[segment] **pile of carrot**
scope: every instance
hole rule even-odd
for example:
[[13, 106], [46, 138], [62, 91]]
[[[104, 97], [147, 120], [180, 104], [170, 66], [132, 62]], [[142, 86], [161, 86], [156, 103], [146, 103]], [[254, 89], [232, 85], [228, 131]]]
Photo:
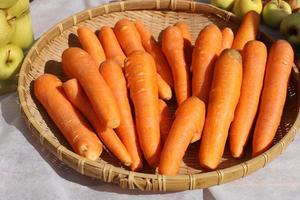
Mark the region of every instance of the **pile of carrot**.
[[[284, 106], [294, 55], [293, 49], [286, 40], [277, 40], [268, 51], [264, 43], [256, 40], [261, 17], [252, 10], [244, 16], [236, 35], [228, 26], [221, 30], [217, 25], [210, 24], [200, 30], [194, 45], [188, 25], [182, 21], [164, 28], [160, 43], [155, 39], [146, 25], [139, 21], [121, 19], [112, 27], [104, 26], [100, 28], [98, 35], [88, 27], [80, 27], [77, 31], [81, 47], [70, 47], [62, 53], [62, 68], [69, 80], [63, 83], [55, 75], [43, 74], [34, 83], [34, 94], [70, 144], [76, 153], [91, 160], [97, 160], [101, 155], [103, 146], [124, 165], [135, 171], [141, 171], [146, 163], [153, 168], [158, 167], [158, 173], [166, 175], [176, 175], [179, 171], [181, 163], [189, 144], [199, 141], [199, 166], [209, 170], [216, 169], [221, 161], [227, 141], [233, 158], [243, 157], [247, 143], [252, 142], [252, 155], [257, 156], [270, 148], [280, 122]], [[169, 103], [177, 102], [175, 112], [169, 108]]]

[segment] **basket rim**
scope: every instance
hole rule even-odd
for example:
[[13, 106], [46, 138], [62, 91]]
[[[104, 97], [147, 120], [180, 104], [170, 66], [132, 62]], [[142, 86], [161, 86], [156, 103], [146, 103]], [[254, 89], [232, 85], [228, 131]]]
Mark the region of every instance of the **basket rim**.
[[[127, 11], [125, 6], [132, 6], [136, 4], [135, 8], [127, 9], [131, 11], [144, 10], [157, 10], [178, 11], [200, 13], [194, 11], [197, 5], [214, 11], [217, 13], [212, 13], [225, 20], [233, 20], [235, 23], [239, 21], [235, 15], [229, 12], [213, 6], [209, 4], [199, 2], [182, 0], [148, 0], [147, 2], [155, 4], [155, 7], [151, 6], [148, 9], [143, 7], [140, 0], [133, 0], [129, 1], [125, 1], [103, 4], [96, 7], [84, 10], [68, 17], [54, 25], [46, 32], [44, 32], [31, 48], [25, 58], [21, 67], [18, 83], [18, 94], [21, 107], [23, 114], [24, 120], [28, 122], [27, 126], [38, 134], [42, 146], [46, 141], [56, 149], [56, 152], [54, 152], [46, 146], [52, 153], [71, 168], [75, 168], [75, 167], [63, 161], [62, 154], [66, 154], [72, 157], [78, 161], [78, 164], [76, 170], [84, 174], [84, 165], [87, 164], [100, 169], [100, 171], [105, 171], [105, 169], [109, 169], [109, 173], [114, 173], [126, 175], [132, 178], [137, 177], [154, 179], [158, 180], [159, 190], [162, 191], [166, 191], [165, 183], [165, 179], [180, 181], [189, 182], [189, 189], [195, 189], [202, 188], [195, 185], [195, 179], [200, 179], [209, 176], [217, 176], [218, 178], [217, 184], [225, 183], [224, 179], [224, 174], [229, 173], [233, 173], [243, 170], [242, 176], [232, 179], [232, 180], [249, 175], [248, 165], [255, 164], [263, 162], [261, 167], [257, 168], [256, 170], [261, 168], [278, 156], [278, 155], [273, 156], [272, 154], [279, 149], [280, 155], [294, 138], [300, 125], [300, 112], [298, 111], [296, 119], [293, 125], [285, 136], [268, 150], [266, 152], [239, 164], [227, 168], [211, 171], [188, 175], [189, 174], [182, 174], [174, 176], [167, 176], [156, 174], [151, 174], [139, 172], [132, 172], [123, 168], [117, 167], [110, 164], [106, 164], [95, 161], [88, 160], [69, 150], [49, 136], [41, 127], [35, 119], [33, 115], [30, 111], [25, 98], [25, 89], [22, 84], [24, 82], [25, 70], [28, 65], [32, 66], [31, 57], [35, 54], [39, 55], [39, 45], [42, 45], [44, 49], [46, 47], [41, 44], [46, 41], [46, 46], [54, 37], [49, 39], [53, 33], [58, 32], [60, 35], [64, 30], [64, 24], [73, 20], [73, 25], [65, 28], [69, 28], [76, 25], [78, 22], [77, 16], [85, 15], [87, 12], [90, 19], [104, 14], [103, 13], [93, 16], [93, 12], [99, 10], [104, 10], [104, 13], [111, 13], [108, 9], [112, 6], [119, 6], [120, 10], [111, 12], [120, 12]], [[295, 65], [293, 68], [293, 72], [299, 80], [300, 75]], [[189, 6], [189, 10], [181, 7], [175, 7], [181, 4], [185, 4]], [[132, 185], [138, 187], [134, 182], [130, 183], [130, 178], [128, 178], [128, 186]], [[170, 5], [167, 8], [160, 6], [165, 3]], [[270, 37], [265, 33], [260, 31], [260, 33]], [[103, 181], [111, 182], [109, 181], [102, 177]]]

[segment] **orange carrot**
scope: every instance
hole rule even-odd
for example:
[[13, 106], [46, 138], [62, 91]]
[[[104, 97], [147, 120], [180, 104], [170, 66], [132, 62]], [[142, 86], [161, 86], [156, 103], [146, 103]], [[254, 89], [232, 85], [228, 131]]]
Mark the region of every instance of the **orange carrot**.
[[255, 156], [267, 150], [271, 145], [277, 129], [279, 125], [283, 110], [286, 97], [289, 78], [293, 64], [294, 56], [293, 48], [291, 46], [287, 41], [283, 40], [277, 40], [272, 46], [270, 50], [266, 68], [266, 71], [260, 105], [259, 112], [255, 128], [253, 140], [253, 150], [252, 155]]
[[190, 77], [188, 67], [185, 60], [184, 53], [184, 40], [180, 31], [180, 29], [174, 26], [169, 26], [163, 31], [162, 42], [162, 49], [167, 59], [172, 71], [174, 83], [175, 93], [178, 105], [181, 103], [190, 96]]
[[171, 88], [162, 78], [158, 73], [157, 76], [157, 81], [159, 96], [160, 98], [166, 100], [170, 100], [172, 97], [172, 92]]
[[193, 53], [192, 39], [190, 31], [188, 25], [184, 22], [180, 21], [175, 24], [175, 26], [179, 28], [181, 32], [184, 39], [184, 48], [186, 61], [188, 66], [190, 66], [192, 61], [192, 51]]
[[224, 49], [231, 48], [234, 38], [234, 34], [232, 30], [233, 29], [231, 29], [228, 27], [227, 27], [223, 29], [222, 32], [222, 44], [221, 51], [220, 51], [221, 53]]
[[211, 84], [214, 68], [215, 61], [221, 49], [222, 41], [222, 34], [219, 28], [215, 25], [211, 24], [202, 29], [199, 34], [197, 38], [193, 52], [193, 55], [191, 69], [193, 74], [192, 85], [192, 95], [199, 97], [202, 101], [207, 102]]
[[120, 123], [120, 119], [119, 112], [116, 102], [110, 89], [103, 78], [99, 73], [98, 68], [90, 55], [80, 48], [73, 47], [67, 49], [63, 52], [62, 59], [62, 65], [64, 70], [70, 78], [74, 78], [78, 79], [89, 99], [95, 112], [96, 112], [98, 118], [104, 121], [105, 127], [110, 128], [114, 128], [118, 127]]
[[95, 160], [99, 158], [99, 157], [102, 152], [102, 145], [100, 141], [96, 135], [89, 126], [80, 114], [71, 104], [66, 98], [63, 92], [62, 87], [62, 83], [56, 76], [49, 74], [44, 74], [34, 81], [34, 93], [36, 97], [39, 101], [44, 107], [51, 118], [57, 126], [71, 146], [76, 153], [91, 160]]
[[179, 169], [181, 161], [190, 142], [195, 132], [201, 132], [204, 124], [205, 116], [205, 105], [201, 100], [196, 97], [190, 97], [183, 102], [176, 111], [175, 118], [168, 136], [163, 148], [161, 155], [159, 166], [159, 173], [166, 175], [176, 175]]
[[229, 128], [234, 116], [234, 112], [239, 99], [242, 80], [242, 59], [240, 53], [236, 50], [230, 49], [226, 49], [220, 55], [216, 62], [212, 85], [209, 98], [207, 114], [200, 147], [199, 158], [200, 165], [205, 168], [212, 169], [216, 168], [221, 160], [224, 150]]
[[127, 19], [121, 19], [115, 24], [114, 31], [117, 38], [125, 54], [128, 56], [133, 52], [136, 51], [144, 51], [144, 49], [142, 45], [142, 41], [138, 31], [135, 26], [133, 22]]
[[84, 50], [87, 51], [94, 60], [97, 66], [99, 67], [99, 66], [106, 58], [105, 59], [105, 54], [101, 44], [97, 38], [97, 37], [94, 32], [90, 29], [86, 27], [81, 27], [77, 29], [77, 31], [80, 42], [81, 45]]
[[114, 59], [119, 65], [123, 67], [124, 65], [124, 61], [126, 58], [125, 54], [124, 54], [116, 37], [112, 29], [113, 28], [111, 28], [107, 26], [103, 26], [100, 30], [98, 36], [98, 37], [100, 41], [103, 46], [105, 54], [107, 59]]
[[140, 35], [142, 44], [146, 51], [150, 54], [151, 54], [155, 61], [158, 74], [162, 77], [164, 81], [166, 81], [168, 85], [172, 87], [173, 85], [173, 81], [172, 74], [165, 57], [163, 53], [162, 52], [161, 48], [150, 32], [144, 25], [141, 21], [136, 21], [135, 24], [136, 28], [138, 31]]
[[103, 122], [98, 119], [87, 97], [84, 93], [77, 80], [75, 79], [71, 79], [63, 83], [63, 88], [68, 99], [89, 121], [96, 131], [98, 135], [101, 140], [105, 145], [124, 165], [129, 166], [132, 161], [130, 156], [125, 147], [116, 134], [113, 129], [107, 128], [103, 126]]
[[249, 11], [249, 12], [245, 14], [243, 18], [239, 28], [234, 39], [232, 46], [232, 48], [239, 50], [242, 50], [244, 46], [248, 41], [255, 40], [256, 38], [257, 33], [259, 29], [260, 23], [260, 16], [257, 12], [253, 11]]
[[161, 140], [162, 144], [164, 144], [168, 135], [173, 122], [174, 118], [168, 107], [168, 105], [162, 100], [160, 98], [158, 104], [159, 102], [160, 118], [160, 130]]
[[159, 118], [158, 95], [157, 81], [156, 78], [155, 62], [151, 55], [143, 51], [136, 51], [129, 55], [125, 63], [125, 70], [127, 79], [129, 86], [130, 91], [130, 95], [134, 105], [135, 111], [136, 127], [139, 140], [141, 148], [143, 152], [145, 158], [151, 167], [156, 167], [158, 163], [161, 149], [160, 137], [159, 128]]
[[142, 162], [141, 153], [136, 133], [134, 124], [130, 105], [127, 93], [126, 81], [121, 68], [115, 61], [111, 60], [107, 60], [102, 63], [99, 70], [101, 74], [110, 88], [114, 96], [117, 100], [117, 104], [120, 112], [120, 126], [115, 130], [128, 151], [133, 161], [131, 166], [131, 170], [138, 170], [142, 169]]
[[244, 47], [242, 52], [243, 64], [243, 77], [241, 91], [241, 95], [235, 112], [234, 119], [231, 125], [229, 136], [230, 142], [230, 149], [232, 156], [236, 158], [241, 157], [245, 146], [248, 140], [249, 135], [256, 113], [257, 113], [260, 96], [263, 84], [264, 74], [267, 58], [267, 49], [263, 42], [255, 41], [249, 41]]

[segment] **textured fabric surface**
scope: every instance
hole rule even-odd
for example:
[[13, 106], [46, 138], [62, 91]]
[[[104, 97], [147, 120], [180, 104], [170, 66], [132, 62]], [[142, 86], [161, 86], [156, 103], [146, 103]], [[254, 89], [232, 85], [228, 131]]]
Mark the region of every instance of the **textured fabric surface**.
[[[162, 193], [147, 193], [136, 191], [124, 190], [113, 184], [109, 184], [83, 176], [68, 167], [62, 163], [40, 145], [27, 128], [21, 116], [16, 92], [11, 94], [0, 97], [0, 190], [0, 200], [37, 200], [41, 199], [72, 200], [86, 199], [90, 200], [97, 199], [173, 199], [203, 199], [207, 200], [220, 199], [300, 199], [300, 153], [300, 140], [298, 135], [295, 140], [280, 157], [264, 168], [245, 178], [222, 185], [203, 190], [198, 190], [164, 194]], [[34, 0], [31, 4], [31, 11], [33, 19], [33, 27], [36, 38], [49, 29], [52, 25], [69, 16], [81, 10], [104, 3], [109, 1], [91, 0], [57, 0], [53, 1], [43, 0]]]

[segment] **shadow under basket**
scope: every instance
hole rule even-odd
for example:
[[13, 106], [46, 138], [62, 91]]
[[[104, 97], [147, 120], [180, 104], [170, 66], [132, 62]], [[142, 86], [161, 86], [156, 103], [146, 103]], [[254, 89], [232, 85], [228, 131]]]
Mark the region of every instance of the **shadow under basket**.
[[[295, 66], [293, 67], [288, 90], [288, 94], [282, 118], [272, 148], [255, 158], [250, 157], [250, 146], [243, 159], [235, 159], [231, 157], [227, 147], [218, 170], [207, 172], [200, 168], [198, 162], [198, 156], [199, 142], [191, 145], [185, 154], [178, 176], [165, 176], [157, 174], [156, 170], [146, 166], [142, 172], [132, 172], [122, 166], [118, 160], [103, 152], [101, 156], [96, 162], [83, 158], [72, 151], [60, 132], [51, 120], [42, 106], [38, 103], [33, 94], [33, 83], [35, 79], [45, 72], [55, 74], [64, 81], [65, 79], [61, 69], [61, 56], [63, 51], [70, 46], [78, 46], [76, 39], [76, 29], [84, 25], [97, 31], [102, 25], [113, 26], [120, 18], [126, 18], [143, 21], [150, 30], [156, 39], [160, 39], [161, 31], [168, 26], [180, 20], [185, 22], [190, 26], [193, 42], [202, 28], [212, 22], [222, 28], [227, 26], [235, 30], [239, 27], [239, 20], [230, 13], [206, 4], [190, 1], [150, 0], [147, 1], [124, 1], [107, 4], [81, 12], [64, 20], [53, 27], [48, 31], [36, 42], [27, 55], [22, 66], [19, 77], [18, 92], [23, 115], [28, 126], [43, 145], [63, 162], [80, 173], [89, 176], [109, 182], [117, 183], [123, 188], [157, 191], [179, 191], [206, 188], [211, 186], [228, 182], [245, 176], [261, 168], [281, 154], [294, 138], [300, 123], [299, 114], [299, 74]], [[271, 38], [261, 31], [257, 37], [269, 47], [272, 43]]]

